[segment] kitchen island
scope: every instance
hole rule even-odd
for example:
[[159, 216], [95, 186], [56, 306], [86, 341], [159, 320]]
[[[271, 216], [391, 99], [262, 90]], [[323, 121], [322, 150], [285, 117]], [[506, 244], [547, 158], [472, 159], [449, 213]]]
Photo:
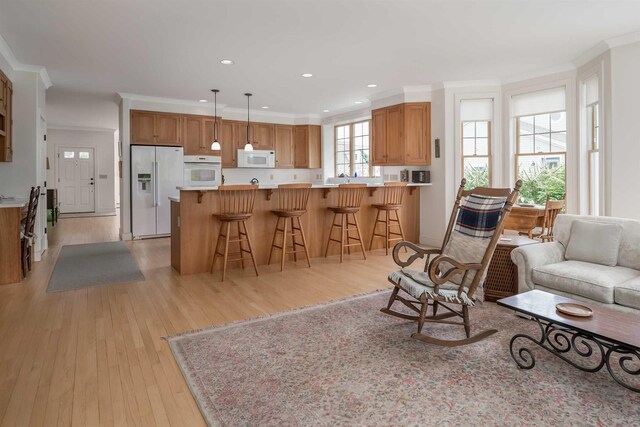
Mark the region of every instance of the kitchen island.
[[[212, 217], [218, 210], [218, 202], [217, 187], [178, 187], [180, 194], [179, 198], [171, 198], [171, 263], [173, 268], [182, 275], [207, 272], [210, 270], [214, 243], [218, 235], [219, 223]], [[333, 216], [326, 207], [334, 205], [337, 185], [313, 185], [311, 190], [306, 214], [301, 217], [307, 240], [311, 258], [323, 256]], [[277, 206], [277, 185], [259, 185], [256, 197], [253, 215], [247, 224], [258, 265], [267, 265], [276, 219], [270, 211]], [[409, 183], [399, 214], [407, 241], [418, 241], [419, 231], [420, 188], [432, 184], [417, 184]], [[382, 202], [383, 184], [369, 185], [358, 216], [366, 248], [372, 233], [377, 210], [371, 205]], [[384, 247], [383, 239], [375, 238], [372, 249]], [[335, 255], [339, 253], [338, 245], [331, 245], [328, 255]], [[229, 268], [239, 268], [239, 263], [232, 263]]]

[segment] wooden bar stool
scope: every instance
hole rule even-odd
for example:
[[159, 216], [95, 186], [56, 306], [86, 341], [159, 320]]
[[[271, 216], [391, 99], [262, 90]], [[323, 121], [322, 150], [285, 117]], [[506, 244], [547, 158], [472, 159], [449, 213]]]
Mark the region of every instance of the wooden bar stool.
[[[396, 241], [405, 240], [403, 231], [398, 212], [402, 206], [402, 202], [407, 183], [403, 182], [388, 182], [384, 184], [383, 204], [372, 204], [377, 209], [377, 213], [375, 222], [369, 245], [369, 250], [371, 250], [374, 237], [381, 237], [385, 239], [385, 254], [388, 255], [389, 248], [392, 241]], [[379, 223], [383, 224], [384, 234], [376, 233], [376, 229]], [[396, 227], [399, 229], [392, 232], [391, 227]], [[384, 211], [384, 218], [381, 219], [381, 215]]]
[[[350, 252], [350, 246], [360, 246], [365, 260], [366, 260], [366, 253], [356, 215], [360, 208], [362, 200], [366, 190], [366, 184], [340, 184], [337, 190], [337, 206], [328, 207], [334, 214], [325, 252], [325, 257], [327, 257], [330, 244], [332, 241], [340, 244], [340, 261], [342, 264], [345, 247]], [[332, 237], [334, 228], [340, 229], [340, 238], [339, 240]], [[350, 234], [351, 231], [356, 231], [356, 237]], [[357, 242], [351, 244], [351, 239]], [[349, 220], [353, 218], [353, 223]], [[336, 219], [340, 220], [336, 224]]]
[[30, 193], [26, 218], [24, 220], [24, 228], [21, 227], [21, 265], [23, 276], [25, 279], [28, 273], [32, 268], [34, 239], [35, 235], [34, 230], [40, 193], [40, 186], [36, 187], [32, 187]]
[[[211, 273], [213, 273], [217, 256], [223, 257], [223, 261], [222, 282], [226, 278], [227, 262], [240, 261], [243, 269], [245, 266], [245, 253], [249, 254], [257, 277], [258, 275], [257, 264], [253, 253], [251, 241], [246, 226], [246, 221], [252, 216], [255, 198], [257, 191], [257, 186], [251, 185], [223, 185], [218, 188], [217, 192], [219, 196], [219, 213], [213, 215], [220, 223], [220, 228], [214, 251], [211, 269]], [[229, 243], [237, 243], [239, 247], [239, 252], [231, 254], [238, 257], [229, 259]], [[237, 225], [237, 235], [234, 239], [230, 235], [232, 222]], [[242, 244], [246, 242], [247, 249]]]
[[[300, 217], [306, 213], [307, 205], [311, 187], [311, 183], [302, 183], [298, 184], [282, 184], [278, 186], [277, 197], [278, 195], [278, 209], [270, 211], [278, 217], [272, 241], [268, 263], [271, 264], [272, 255], [275, 247], [281, 251], [280, 269], [283, 271], [286, 254], [293, 254], [294, 258], [294, 262], [297, 262], [297, 253], [304, 252], [309, 267], [311, 267], [309, 254], [306, 239]], [[292, 245], [291, 251], [287, 251], [287, 237], [291, 237]], [[278, 233], [282, 233], [281, 241], [278, 238]], [[275, 242], [279, 240], [281, 247]], [[299, 235], [300, 241], [295, 240]]]

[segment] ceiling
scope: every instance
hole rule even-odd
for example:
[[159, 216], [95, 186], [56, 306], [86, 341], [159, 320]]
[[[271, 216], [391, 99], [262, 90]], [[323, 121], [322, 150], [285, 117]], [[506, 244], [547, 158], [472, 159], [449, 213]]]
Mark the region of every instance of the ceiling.
[[[177, 0], [129, 1], [5, 0], [0, 1], [0, 32], [20, 63], [46, 66], [56, 90], [108, 95], [118, 92], [187, 100], [212, 99], [209, 88], [220, 88], [219, 103], [241, 108], [246, 105], [245, 92], [253, 92], [252, 107], [269, 106], [271, 111], [295, 114], [321, 114], [325, 108], [334, 112], [352, 107], [356, 103], [406, 86], [431, 84], [444, 81], [499, 79], [564, 65], [604, 39], [640, 30], [640, 1], [566, 1], [526, 0], [519, 1], [299, 0]], [[218, 61], [226, 58], [234, 60], [236, 65], [224, 66]], [[312, 78], [300, 77], [304, 72], [314, 73]], [[368, 83], [377, 83], [377, 88], [367, 88]]]

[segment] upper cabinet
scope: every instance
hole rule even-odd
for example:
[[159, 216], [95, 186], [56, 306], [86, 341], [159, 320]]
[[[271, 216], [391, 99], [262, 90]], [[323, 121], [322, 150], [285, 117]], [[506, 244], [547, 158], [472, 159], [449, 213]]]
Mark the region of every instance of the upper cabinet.
[[11, 162], [13, 157], [12, 138], [12, 98], [13, 94], [12, 83], [5, 74], [0, 71], [0, 162]]
[[294, 168], [294, 126], [288, 125], [275, 125], [275, 146], [276, 168]]
[[404, 103], [372, 111], [372, 165], [393, 165], [397, 166], [408, 165], [431, 165], [430, 103]]
[[294, 168], [322, 168], [321, 132], [321, 127], [317, 125], [296, 125], [294, 129]]
[[131, 110], [131, 144], [148, 145], [157, 145], [178, 146], [182, 146], [181, 135], [181, 114], [149, 112], [145, 111], [137, 111]]
[[[275, 146], [275, 124], [254, 122], [250, 124], [250, 139], [253, 146], [254, 150], [274, 150]], [[247, 137], [247, 124], [244, 122], [235, 122], [236, 124], [235, 130], [236, 144], [237, 147], [242, 148], [246, 145]]]
[[[247, 123], [243, 121], [225, 120], [211, 116], [166, 113], [131, 110], [131, 144], [184, 146], [184, 155], [209, 155], [220, 156], [223, 168], [237, 168], [237, 149], [244, 149], [247, 139]], [[276, 150], [276, 168], [321, 168], [321, 127], [314, 125], [284, 125], [268, 123], [252, 122], [250, 126], [250, 137], [254, 150]], [[214, 139], [214, 122], [218, 122], [218, 140], [222, 150], [211, 150], [211, 145]]]

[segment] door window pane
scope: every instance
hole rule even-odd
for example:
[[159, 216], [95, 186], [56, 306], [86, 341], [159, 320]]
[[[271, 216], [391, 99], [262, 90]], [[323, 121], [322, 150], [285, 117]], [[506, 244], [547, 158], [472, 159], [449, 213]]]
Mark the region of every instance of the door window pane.
[[80, 151], [78, 154], [78, 158], [81, 159], [89, 159], [90, 157], [89, 152], [84, 151]]
[[75, 152], [73, 151], [64, 151], [63, 155], [65, 159], [71, 159], [75, 158]]

